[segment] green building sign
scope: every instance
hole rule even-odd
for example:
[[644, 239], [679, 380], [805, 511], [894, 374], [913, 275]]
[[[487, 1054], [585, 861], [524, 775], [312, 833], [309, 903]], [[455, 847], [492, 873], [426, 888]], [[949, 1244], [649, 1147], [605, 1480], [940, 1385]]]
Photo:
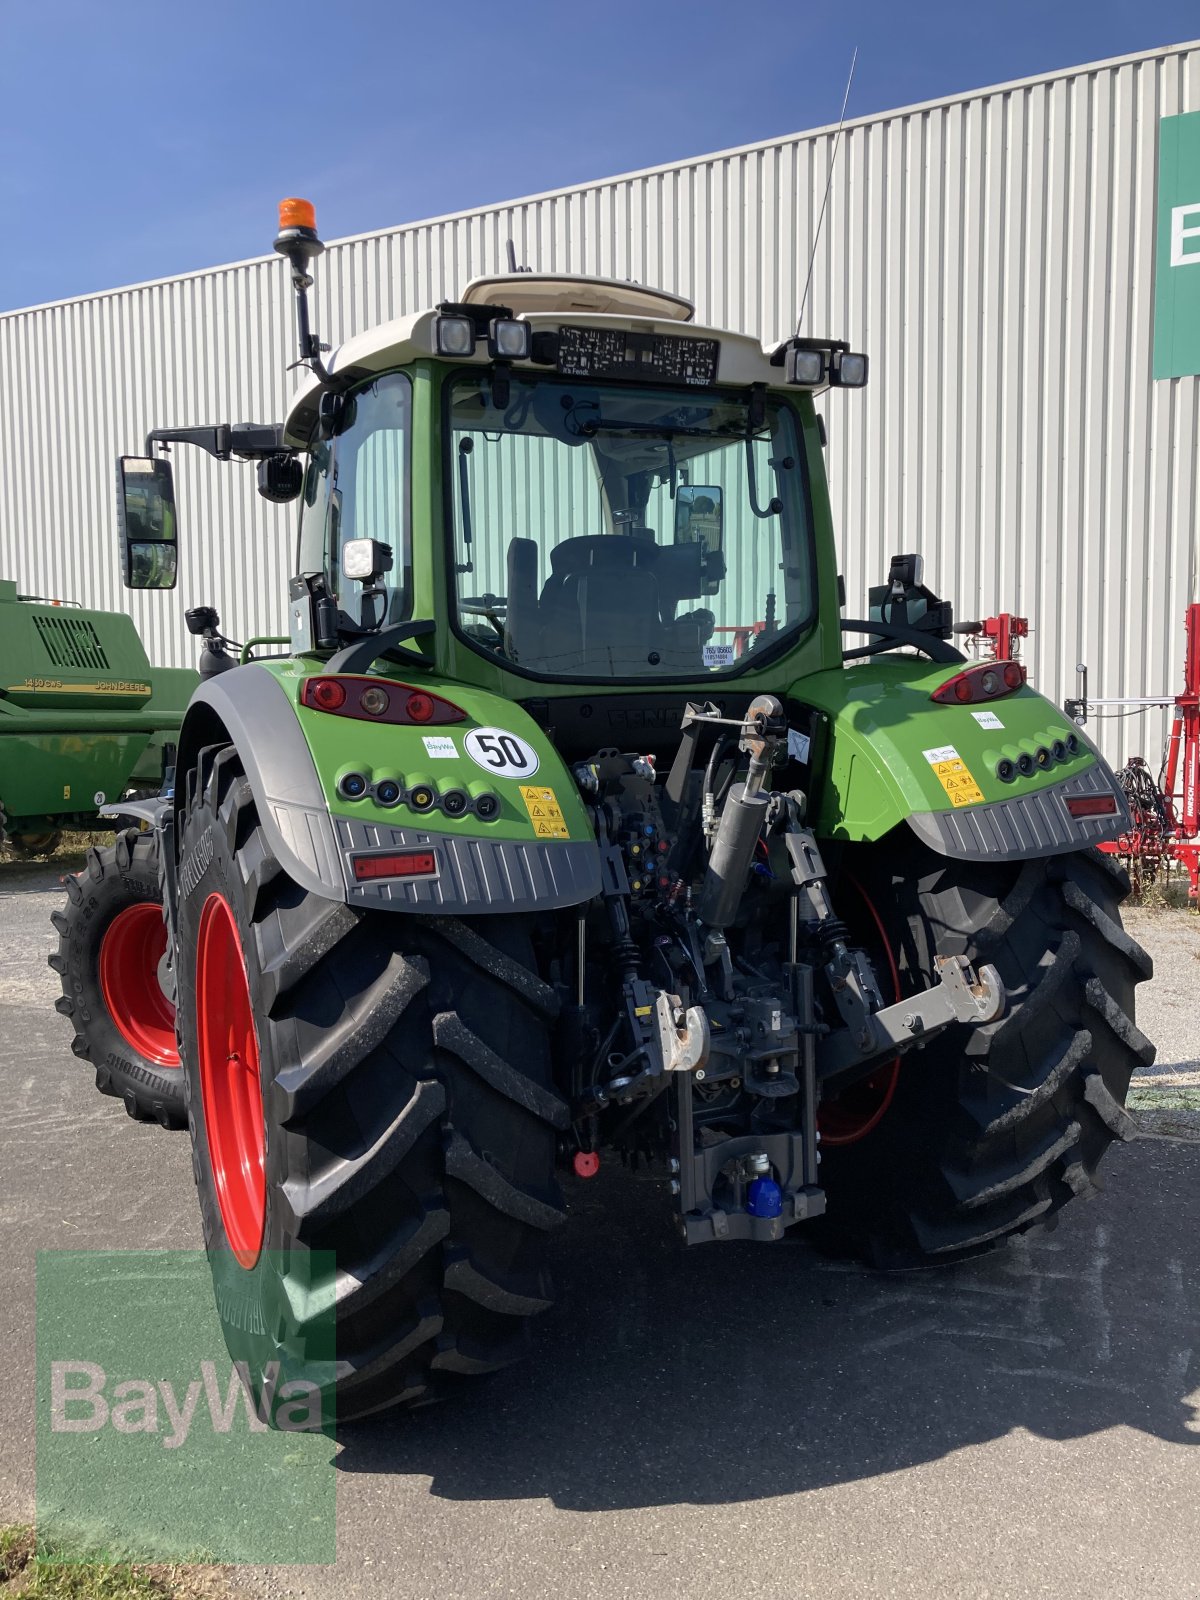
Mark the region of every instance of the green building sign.
[[1200, 111], [1164, 118], [1160, 123], [1158, 171], [1153, 378], [1157, 379], [1200, 374]]

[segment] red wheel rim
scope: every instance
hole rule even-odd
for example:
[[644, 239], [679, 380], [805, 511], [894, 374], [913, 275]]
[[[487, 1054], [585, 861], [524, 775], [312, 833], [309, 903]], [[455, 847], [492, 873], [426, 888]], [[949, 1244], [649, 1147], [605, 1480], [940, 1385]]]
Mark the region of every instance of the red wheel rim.
[[[863, 1139], [876, 1128], [892, 1103], [900, 1071], [900, 1057], [896, 1056], [892, 1062], [852, 1086], [835, 1099], [822, 1104], [817, 1118], [823, 1145], [832, 1147], [848, 1145]], [[872, 920], [889, 967], [894, 1001], [901, 999], [899, 972], [883, 922], [875, 905], [860, 883], [848, 876], [846, 881], [856, 891]]]
[[144, 901], [118, 912], [104, 932], [99, 951], [99, 979], [104, 1003], [118, 1032], [135, 1053], [160, 1066], [177, 1069], [180, 1065], [175, 1029], [175, 1008], [162, 992], [157, 972], [168, 943], [160, 905]]
[[226, 1236], [235, 1259], [243, 1268], [253, 1268], [261, 1251], [266, 1207], [264, 1124], [257, 1041], [245, 965], [233, 915], [224, 897], [214, 892], [208, 899], [201, 914], [196, 961], [197, 1037], [201, 1094], [211, 1169]]

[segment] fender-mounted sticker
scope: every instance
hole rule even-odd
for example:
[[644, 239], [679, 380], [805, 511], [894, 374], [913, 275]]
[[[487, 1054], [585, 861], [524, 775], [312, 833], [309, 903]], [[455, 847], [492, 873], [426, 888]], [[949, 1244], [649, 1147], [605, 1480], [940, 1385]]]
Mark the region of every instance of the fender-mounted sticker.
[[536, 834], [541, 839], [568, 839], [570, 835], [562, 810], [552, 789], [533, 785], [519, 785], [520, 792]]
[[972, 774], [954, 746], [944, 746], [922, 751], [924, 756], [931, 766], [935, 775], [955, 807], [983, 802], [984, 796]]
[[481, 727], [468, 732], [464, 739], [465, 752], [473, 762], [491, 775], [509, 778], [532, 778], [540, 766], [538, 753], [528, 742], [510, 731], [497, 727]]
[[437, 759], [456, 759], [458, 754], [453, 738], [449, 736], [422, 736], [422, 742], [426, 752], [429, 757]]

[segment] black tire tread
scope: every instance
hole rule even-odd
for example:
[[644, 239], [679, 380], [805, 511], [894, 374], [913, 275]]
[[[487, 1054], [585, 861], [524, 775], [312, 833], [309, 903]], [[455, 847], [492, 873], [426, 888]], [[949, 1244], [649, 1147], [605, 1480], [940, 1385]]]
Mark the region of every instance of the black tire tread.
[[[158, 843], [155, 834], [129, 829], [117, 834], [112, 845], [88, 847], [82, 869], [62, 879], [67, 903], [51, 912], [50, 923], [59, 937], [59, 947], [48, 954], [47, 963], [62, 981], [63, 993], [55, 1002], [56, 1011], [71, 1021], [74, 1033], [69, 1046], [76, 1057], [93, 1065], [97, 1091], [121, 1100], [131, 1120], [157, 1123], [168, 1130], [187, 1127], [181, 1084], [170, 1083], [153, 1064], [127, 1060], [124, 1067], [113, 1065], [112, 1054], [99, 1037], [105, 1025], [99, 999], [90, 1006], [82, 1001], [80, 961], [95, 962], [100, 958], [93, 931], [87, 926], [85, 912], [90, 894], [120, 895], [126, 878], [140, 874], [158, 882]], [[73, 939], [84, 946], [85, 955], [70, 951]], [[122, 1041], [123, 1058], [133, 1056], [129, 1046]]]
[[273, 1074], [267, 1088], [268, 1141], [281, 1139], [285, 1172], [276, 1192], [283, 1247], [335, 1252], [336, 1268], [326, 1296], [288, 1293], [293, 1323], [299, 1337], [332, 1296], [337, 1322], [336, 1415], [343, 1421], [431, 1399], [435, 1373], [492, 1371], [522, 1353], [526, 1319], [551, 1304], [538, 1241], [566, 1215], [553, 1177], [555, 1130], [565, 1126], [566, 1110], [551, 1084], [548, 1023], [559, 1009], [556, 992], [537, 975], [519, 919], [495, 918], [476, 928], [456, 919], [366, 912], [308, 893], [281, 871], [268, 850], [253, 796], [232, 747], [204, 752], [187, 791], [193, 797], [181, 831], [184, 863], [200, 828], [219, 828], [241, 879], [265, 1015], [259, 1014], [259, 1042]]
[[1130, 887], [1125, 873], [1097, 851], [1025, 862], [1013, 869], [974, 866], [936, 857], [907, 841], [876, 865], [877, 881], [911, 907], [899, 957], [911, 985], [922, 987], [931, 949], [995, 963], [1009, 992], [1009, 1010], [995, 1023], [969, 1031], [952, 1029], [904, 1063], [893, 1109], [861, 1144], [826, 1153], [830, 1241], [889, 1268], [975, 1255], [1034, 1225], [1051, 1221], [1063, 1204], [1097, 1189], [1096, 1168], [1112, 1141], [1137, 1132], [1123, 1105], [1132, 1071], [1153, 1061], [1154, 1047], [1133, 1021], [1134, 987], [1152, 974], [1152, 961], [1120, 925], [1118, 906]]

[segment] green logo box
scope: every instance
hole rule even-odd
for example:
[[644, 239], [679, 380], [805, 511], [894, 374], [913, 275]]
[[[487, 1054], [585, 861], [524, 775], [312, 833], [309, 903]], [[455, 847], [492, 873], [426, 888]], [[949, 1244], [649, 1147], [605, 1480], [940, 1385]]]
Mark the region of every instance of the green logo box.
[[1200, 374], [1200, 111], [1163, 118], [1159, 124], [1159, 148], [1156, 238], [1153, 373], [1155, 379]]
[[[224, 1345], [213, 1294], [235, 1295], [246, 1274], [234, 1261], [209, 1263], [203, 1252], [41, 1252], [37, 1259], [37, 1527], [40, 1547], [66, 1559], [288, 1564], [333, 1562], [337, 1556], [332, 1394], [335, 1365], [332, 1257], [307, 1253], [289, 1260], [286, 1278], [269, 1252], [254, 1268], [290, 1285], [273, 1328], [257, 1327], [236, 1361]], [[303, 1338], [288, 1324], [298, 1281], [311, 1287], [300, 1295]]]

